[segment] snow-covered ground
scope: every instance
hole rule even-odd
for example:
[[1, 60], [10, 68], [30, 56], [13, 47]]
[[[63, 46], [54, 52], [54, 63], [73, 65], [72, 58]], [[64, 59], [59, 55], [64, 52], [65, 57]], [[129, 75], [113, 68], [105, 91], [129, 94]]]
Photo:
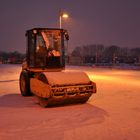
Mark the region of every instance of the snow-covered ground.
[[67, 67], [66, 70], [71, 71], [75, 70], [78, 71], [85, 71], [89, 76], [92, 80], [96, 82], [98, 90], [97, 93], [92, 96], [86, 104], [70, 105], [58, 107], [48, 108], [43, 108], [38, 105], [34, 97], [22, 97], [20, 94], [18, 81], [21, 68], [20, 65], [4, 65], [0, 64], [0, 140], [42, 140], [140, 140], [140, 71], [128, 70], [105, 69], [101, 68], [81, 67]]

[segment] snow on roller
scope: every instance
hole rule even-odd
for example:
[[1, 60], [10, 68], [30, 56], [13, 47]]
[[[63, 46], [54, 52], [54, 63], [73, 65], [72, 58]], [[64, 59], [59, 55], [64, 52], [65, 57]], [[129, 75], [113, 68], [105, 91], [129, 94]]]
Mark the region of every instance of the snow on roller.
[[90, 81], [87, 75], [83, 72], [77, 73], [79, 72], [42, 72], [44, 73], [40, 73], [36, 78], [31, 78], [31, 91], [39, 97], [44, 98], [46, 101], [46, 106], [49, 104], [55, 104], [66, 103], [79, 102], [83, 103], [87, 101], [94, 91], [95, 90], [94, 83]]
[[69, 39], [67, 31], [62, 29], [39, 28], [36, 28], [29, 30], [26, 32], [27, 42], [27, 50], [26, 59], [22, 67], [22, 71], [20, 75], [20, 86], [21, 94], [24, 96], [28, 96], [33, 94], [36, 95], [39, 100], [41, 106], [45, 107], [51, 105], [66, 103], [82, 103], [86, 102], [93, 93], [96, 93], [96, 84], [90, 80], [86, 73], [82, 72], [68, 72], [64, 71], [65, 65], [65, 56], [64, 51], [65, 45], [64, 40], [68, 40]]

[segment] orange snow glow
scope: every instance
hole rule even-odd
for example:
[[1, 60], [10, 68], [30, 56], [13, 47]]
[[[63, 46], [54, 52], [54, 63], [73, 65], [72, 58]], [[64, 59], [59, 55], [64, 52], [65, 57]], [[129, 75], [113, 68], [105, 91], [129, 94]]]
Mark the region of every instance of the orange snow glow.
[[140, 105], [139, 107], [140, 99], [140, 71], [128, 70], [121, 70], [100, 68], [82, 67], [74, 67], [70, 66], [65, 69], [68, 71], [82, 71], [86, 72], [91, 80], [96, 83], [97, 87], [97, 94], [93, 94], [86, 104], [81, 104], [65, 106], [48, 108], [41, 108], [36, 101], [34, 96], [29, 97], [25, 98], [20, 95], [19, 86], [19, 74], [21, 70], [21, 65], [7, 65], [1, 65], [0, 70], [0, 125], [0, 140], [23, 139], [29, 140], [34, 139], [38, 140], [39, 139], [43, 140], [47, 138], [51, 140], [72, 140], [70, 139], [79, 140], [127, 140], [140, 140], [140, 119]]
[[111, 71], [106, 73], [98, 74], [98, 72], [96, 73], [87, 73], [89, 77], [92, 81], [96, 81], [97, 79], [97, 81], [101, 80], [106, 81], [111, 81], [116, 83], [125, 84], [129, 84], [137, 86], [140, 86], [139, 79], [139, 78], [137, 75], [136, 77], [137, 71], [133, 71], [129, 70], [130, 71], [125, 70], [121, 71], [122, 70], [111, 70]]
[[96, 80], [112, 80], [114, 78], [112, 77], [106, 76], [94, 75], [89, 75], [89, 78], [94, 81], [94, 80], [98, 79]]

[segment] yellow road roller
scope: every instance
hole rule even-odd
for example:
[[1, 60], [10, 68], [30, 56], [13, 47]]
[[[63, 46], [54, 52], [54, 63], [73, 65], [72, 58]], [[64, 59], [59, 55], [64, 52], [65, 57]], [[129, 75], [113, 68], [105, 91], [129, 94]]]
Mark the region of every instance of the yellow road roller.
[[21, 94], [23, 96], [28, 96], [35, 95], [38, 99], [40, 105], [44, 107], [55, 105], [77, 103], [85, 103], [93, 93], [96, 93], [96, 84], [90, 80], [87, 74], [83, 72], [75, 72], [65, 71], [65, 49], [68, 39], [69, 41], [69, 36], [67, 30], [54, 28], [32, 28], [34, 29], [27, 30], [26, 33], [27, 44], [26, 53], [26, 57], [22, 65], [22, 70], [20, 74], [19, 82]]

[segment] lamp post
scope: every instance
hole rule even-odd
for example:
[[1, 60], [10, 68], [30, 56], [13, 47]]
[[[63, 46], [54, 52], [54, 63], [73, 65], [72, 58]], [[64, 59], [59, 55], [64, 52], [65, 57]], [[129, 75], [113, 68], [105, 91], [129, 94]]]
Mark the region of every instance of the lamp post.
[[61, 30], [62, 26], [62, 20], [63, 18], [66, 19], [70, 16], [69, 15], [61, 10], [60, 9], [59, 16], [59, 26]]

